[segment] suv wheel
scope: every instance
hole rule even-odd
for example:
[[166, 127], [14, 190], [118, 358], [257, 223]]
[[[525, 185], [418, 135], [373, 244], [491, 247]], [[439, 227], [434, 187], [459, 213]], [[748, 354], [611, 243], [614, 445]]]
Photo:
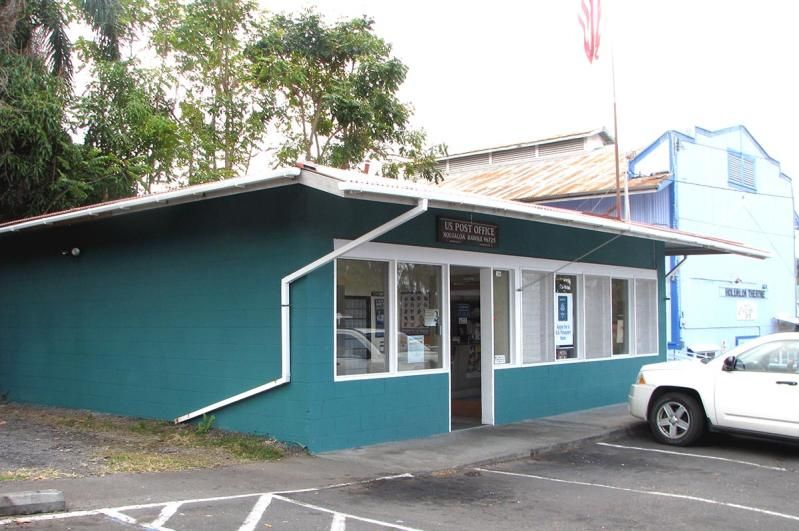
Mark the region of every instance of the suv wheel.
[[703, 433], [705, 426], [705, 418], [704, 411], [695, 398], [683, 393], [667, 393], [658, 398], [651, 410], [649, 416], [649, 424], [654, 437], [661, 443], [678, 446], [687, 446], [696, 441]]

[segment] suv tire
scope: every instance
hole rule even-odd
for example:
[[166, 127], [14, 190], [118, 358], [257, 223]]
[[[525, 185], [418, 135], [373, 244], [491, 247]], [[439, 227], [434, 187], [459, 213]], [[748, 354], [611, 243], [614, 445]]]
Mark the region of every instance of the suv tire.
[[691, 444], [701, 437], [705, 429], [705, 412], [695, 398], [685, 393], [677, 392], [671, 392], [663, 395], [656, 400], [649, 413], [649, 425], [655, 439], [661, 443], [676, 446], [686, 446]]

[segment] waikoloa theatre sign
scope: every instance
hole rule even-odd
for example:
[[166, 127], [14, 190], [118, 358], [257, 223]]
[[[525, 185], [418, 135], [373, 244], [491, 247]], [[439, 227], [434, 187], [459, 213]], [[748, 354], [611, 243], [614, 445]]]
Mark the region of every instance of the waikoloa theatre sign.
[[437, 238], [439, 242], [459, 244], [463, 243], [476, 245], [484, 247], [495, 248], [498, 241], [498, 225], [439, 217], [438, 224]]

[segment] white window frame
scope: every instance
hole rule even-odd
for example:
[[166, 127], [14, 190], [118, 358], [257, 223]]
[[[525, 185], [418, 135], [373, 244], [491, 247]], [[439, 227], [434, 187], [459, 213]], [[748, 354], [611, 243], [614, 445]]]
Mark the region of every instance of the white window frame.
[[337, 338], [338, 324], [336, 320], [338, 314], [337, 299], [338, 259], [333, 261], [333, 355], [333, 371], [334, 381], [343, 381], [357, 379], [371, 379], [388, 377], [392, 371], [392, 364], [396, 370], [396, 356], [391, 353], [395, 352], [397, 342], [396, 335], [392, 327], [395, 319], [394, 296], [391, 289], [392, 281], [396, 282], [396, 263], [387, 260], [375, 259], [364, 259], [347, 257], [343, 259], [379, 262], [388, 263], [388, 289], [385, 294], [386, 316], [390, 324], [384, 331], [384, 349], [389, 361], [388, 370], [383, 372], [352, 375], [338, 375], [337, 370], [338, 355], [337, 350], [338, 343]]
[[[508, 272], [510, 276], [508, 284], [509, 291], [508, 296], [509, 309], [508, 310], [508, 317], [509, 335], [508, 342], [509, 350], [507, 363], [502, 364], [494, 364], [494, 368], [502, 367], [506, 365], [512, 365], [517, 355], [516, 332], [517, 328], [516, 323], [517, 306], [515, 300], [517, 288], [516, 282], [517, 272], [514, 268], [495, 267], [491, 268], [492, 280], [496, 271], [503, 271]], [[493, 286], [492, 289], [492, 299], [490, 303], [493, 311]]]
[[[610, 344], [611, 357], [615, 358], [625, 356], [637, 356], [636, 350], [634, 322], [636, 313], [635, 308], [634, 289], [635, 279], [617, 275], [610, 277], [610, 297], [611, 309], [613, 305], [613, 280], [620, 280], [627, 281], [627, 301], [628, 321], [625, 325], [628, 331], [628, 353], [620, 354], [613, 354], [613, 334], [611, 334], [611, 346]], [[613, 317], [611, 310], [611, 318]]]
[[[598, 358], [586, 359], [585, 308], [585, 275], [602, 276], [627, 280], [631, 297], [631, 320], [635, 319], [634, 279], [658, 280], [657, 270], [587, 263], [573, 263], [557, 260], [447, 249], [368, 242], [339, 257], [343, 259], [357, 259], [389, 262], [389, 321], [390, 337], [390, 372], [361, 375], [336, 376], [334, 363], [334, 381], [348, 381], [381, 378], [410, 377], [422, 375], [448, 373], [450, 369], [450, 266], [455, 265], [511, 271], [514, 293], [511, 299], [511, 346], [510, 363], [493, 365], [494, 370], [508, 370], [520, 368], [577, 363], [609, 362], [631, 358], [658, 357], [659, 353], [636, 353], [635, 326], [630, 331], [631, 354], [619, 354]], [[532, 271], [551, 274], [573, 275], [577, 277], [578, 296], [581, 300], [577, 307], [578, 339], [576, 346], [578, 353], [577, 358], [534, 363], [523, 363], [522, 304], [522, 271]], [[396, 364], [398, 322], [396, 318], [397, 262], [442, 266], [442, 368], [398, 372]], [[340, 248], [351, 240], [334, 239], [334, 248]], [[660, 307], [656, 304], [656, 327], [659, 322]], [[660, 294], [660, 284], [656, 283], [656, 302]], [[334, 336], [333, 359], [337, 356]], [[334, 280], [334, 316], [335, 320], [335, 284]]]
[[[403, 257], [403, 259], [354, 256], [349, 253], [339, 259], [371, 261], [388, 263], [388, 290], [386, 294], [387, 316], [389, 322], [385, 332], [386, 336], [384, 343], [389, 362], [388, 371], [375, 373], [348, 375], [339, 375], [336, 370], [337, 350], [337, 343], [336, 339], [337, 325], [335, 321], [337, 313], [336, 283], [338, 266], [338, 259], [334, 261], [333, 304], [333, 376], [335, 382], [346, 381], [401, 377], [445, 373], [449, 372], [449, 316], [449, 264], [416, 260]], [[397, 267], [398, 262], [436, 266], [441, 268], [441, 295], [442, 299], [441, 318], [441, 342], [442, 368], [399, 371], [398, 364], [398, 328], [397, 309], [398, 304]]]

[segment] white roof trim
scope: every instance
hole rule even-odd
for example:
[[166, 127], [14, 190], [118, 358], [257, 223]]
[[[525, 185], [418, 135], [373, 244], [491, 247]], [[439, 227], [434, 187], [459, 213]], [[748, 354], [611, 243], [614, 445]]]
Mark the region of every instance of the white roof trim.
[[437, 188], [388, 185], [380, 179], [373, 182], [350, 180], [339, 183], [339, 189], [354, 195], [360, 194], [367, 198], [371, 196], [395, 197], [405, 199], [428, 199], [432, 208], [438, 207], [459, 210], [474, 210], [494, 215], [517, 218], [587, 229], [616, 234], [620, 234], [665, 242], [668, 247], [680, 251], [674, 254], [731, 253], [761, 259], [771, 256], [768, 252], [731, 242], [669, 230], [651, 226], [592, 216], [569, 210], [504, 200], [460, 192], [450, 192]]
[[645, 225], [598, 217], [564, 209], [492, 198], [475, 194], [445, 190], [433, 186], [406, 181], [368, 176], [358, 173], [330, 168], [306, 165], [301, 169], [296, 167], [277, 169], [261, 177], [243, 177], [188, 187], [175, 191], [128, 199], [42, 216], [0, 226], [0, 234], [20, 231], [37, 227], [75, 222], [83, 219], [124, 214], [291, 184], [300, 183], [327, 193], [354, 198], [405, 204], [415, 204], [421, 199], [428, 199], [431, 209], [435, 207], [468, 212], [478, 212], [505, 217], [536, 221], [665, 242], [667, 254], [710, 254], [729, 253], [763, 259], [771, 256], [768, 252], [731, 242]]
[[299, 176], [302, 171], [298, 168], [282, 168], [260, 177], [241, 177], [192, 186], [174, 191], [120, 200], [88, 207], [32, 218], [0, 227], [0, 233], [16, 232], [44, 225], [53, 225], [75, 221], [88, 217], [107, 216], [138, 211], [148, 210], [165, 206], [198, 201], [213, 197], [225, 196], [279, 185], [281, 181], [292, 180]]

